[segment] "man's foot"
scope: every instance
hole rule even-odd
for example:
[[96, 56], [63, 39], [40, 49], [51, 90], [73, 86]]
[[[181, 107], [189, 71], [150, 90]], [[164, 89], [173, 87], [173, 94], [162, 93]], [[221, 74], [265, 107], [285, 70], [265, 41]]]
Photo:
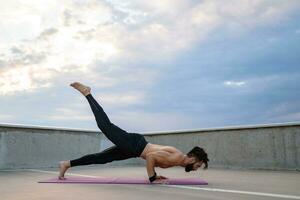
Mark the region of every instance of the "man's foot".
[[70, 164], [70, 162], [68, 161], [60, 161], [58, 167], [59, 165], [59, 174], [58, 178], [61, 180], [65, 180], [66, 178], [65, 179], [64, 175], [67, 170], [67, 169], [71, 167]]
[[80, 92], [85, 96], [88, 96], [86, 95], [90, 94], [91, 88], [82, 84], [78, 82], [74, 82], [69, 85], [73, 87], [76, 89]]

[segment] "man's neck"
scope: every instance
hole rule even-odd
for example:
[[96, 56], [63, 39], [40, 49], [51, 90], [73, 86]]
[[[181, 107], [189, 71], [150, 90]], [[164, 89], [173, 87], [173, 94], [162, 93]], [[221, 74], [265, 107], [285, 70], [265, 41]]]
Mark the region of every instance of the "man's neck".
[[181, 163], [180, 166], [185, 167], [187, 165], [187, 161], [188, 157], [187, 155], [184, 155], [184, 158]]

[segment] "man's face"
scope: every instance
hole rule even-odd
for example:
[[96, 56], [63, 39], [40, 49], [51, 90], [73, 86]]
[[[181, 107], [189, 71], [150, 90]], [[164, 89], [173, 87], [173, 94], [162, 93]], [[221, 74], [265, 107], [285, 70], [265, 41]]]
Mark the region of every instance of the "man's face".
[[195, 171], [200, 167], [201, 167], [201, 166], [203, 162], [202, 161], [198, 161], [193, 163], [192, 163], [185, 166], [185, 170], [186, 172]]

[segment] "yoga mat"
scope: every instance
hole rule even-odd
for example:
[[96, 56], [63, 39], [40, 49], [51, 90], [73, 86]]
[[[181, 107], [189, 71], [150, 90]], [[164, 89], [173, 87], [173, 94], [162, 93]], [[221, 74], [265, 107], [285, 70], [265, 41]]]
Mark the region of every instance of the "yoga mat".
[[[117, 177], [119, 178], [113, 177], [94, 177], [96, 178], [90, 177], [68, 176], [70, 177], [64, 177], [67, 179], [63, 180], [59, 180], [57, 177], [48, 179], [46, 180], [40, 181], [37, 183], [60, 183], [64, 184], [69, 183], [75, 183], [94, 184], [157, 184], [155, 183], [149, 183], [149, 180], [148, 180], [144, 178], [129, 178]], [[199, 178], [169, 178], [168, 180], [169, 182], [164, 184], [169, 185], [205, 185], [209, 184], [205, 181]]]

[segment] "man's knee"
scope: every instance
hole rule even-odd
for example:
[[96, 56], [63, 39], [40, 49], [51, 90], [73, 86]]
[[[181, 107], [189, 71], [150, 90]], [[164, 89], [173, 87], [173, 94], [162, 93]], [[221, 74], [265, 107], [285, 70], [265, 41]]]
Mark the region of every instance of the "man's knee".
[[103, 123], [97, 123], [98, 128], [104, 133], [104, 134], [109, 133], [110, 129], [108, 125], [104, 125]]

